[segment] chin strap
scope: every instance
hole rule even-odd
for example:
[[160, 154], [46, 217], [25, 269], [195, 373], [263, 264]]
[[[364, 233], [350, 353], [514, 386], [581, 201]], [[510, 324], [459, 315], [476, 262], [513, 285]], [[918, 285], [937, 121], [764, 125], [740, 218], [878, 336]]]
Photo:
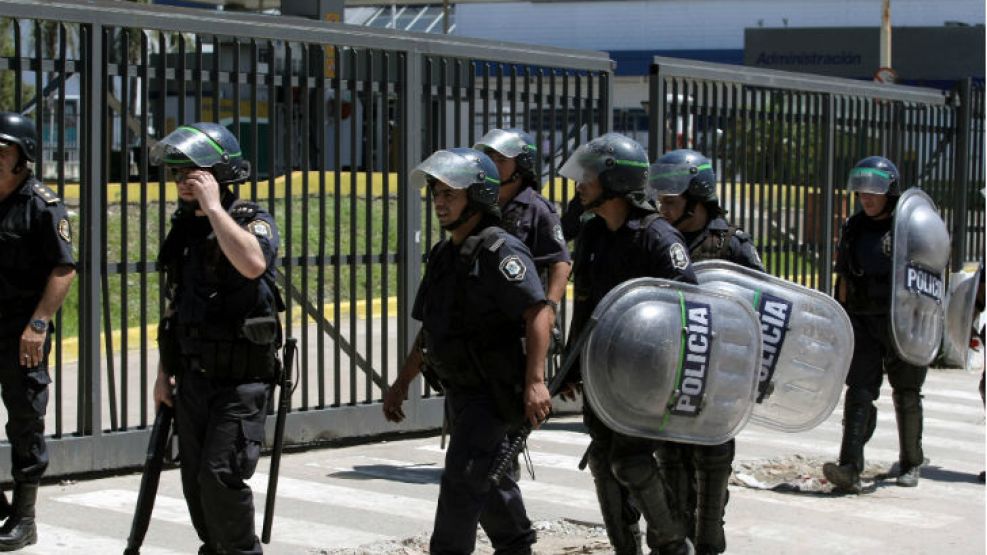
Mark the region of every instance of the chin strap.
[[469, 203], [457, 219], [450, 223], [442, 226], [443, 229], [450, 232], [461, 226], [464, 223], [478, 211]]
[[687, 202], [684, 210], [682, 215], [674, 222], [672, 222], [672, 226], [677, 228], [679, 224], [693, 217], [695, 208], [698, 202], [695, 198], [686, 197]]
[[610, 199], [619, 197], [620, 195], [611, 191], [607, 189], [603, 189], [603, 190], [599, 197], [593, 201], [588, 204], [583, 206], [583, 210], [587, 211], [598, 207]]

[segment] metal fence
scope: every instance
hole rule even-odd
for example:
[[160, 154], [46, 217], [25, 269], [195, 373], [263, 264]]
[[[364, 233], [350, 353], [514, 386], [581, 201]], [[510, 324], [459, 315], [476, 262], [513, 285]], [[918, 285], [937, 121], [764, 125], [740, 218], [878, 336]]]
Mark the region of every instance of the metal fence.
[[653, 160], [660, 153], [677, 148], [695, 148], [712, 159], [718, 175], [721, 204], [730, 211], [730, 220], [753, 234], [769, 272], [823, 291], [831, 291], [834, 250], [842, 221], [854, 210], [853, 199], [845, 190], [846, 175], [859, 158], [882, 154], [898, 164], [903, 186], [920, 186], [933, 196], [953, 234], [953, 264], [956, 269], [966, 260], [980, 260], [984, 246], [984, 201], [979, 192], [984, 186], [984, 88], [964, 80], [949, 96], [937, 90], [871, 84], [859, 81], [655, 57], [651, 70], [649, 93], [649, 155]]
[[[417, 330], [408, 313], [422, 272], [422, 255], [440, 235], [423, 191], [408, 189], [408, 171], [435, 148], [470, 144], [493, 126], [522, 126], [534, 132], [547, 177], [553, 178], [557, 160], [590, 135], [609, 128], [611, 61], [603, 54], [324, 24], [300, 19], [104, 2], [0, 0], [3, 34], [14, 39], [0, 45], [0, 103], [33, 116], [44, 140], [36, 170], [69, 205], [79, 266], [78, 280], [56, 321], [49, 430], [52, 475], [134, 466], [142, 461], [152, 414], [151, 393], [157, 362], [155, 337], [162, 301], [156, 256], [174, 208], [174, 187], [161, 169], [147, 166], [147, 147], [178, 125], [199, 120], [223, 122], [236, 134], [255, 170], [252, 180], [238, 187], [241, 197], [257, 200], [275, 216], [282, 234], [278, 274], [287, 293], [286, 333], [299, 338], [300, 371], [286, 430], [287, 441], [296, 443], [436, 427], [441, 421], [441, 402], [421, 386], [407, 403], [408, 419], [399, 426], [384, 422], [378, 403]], [[9, 463], [9, 445], [0, 449], [0, 469]]]

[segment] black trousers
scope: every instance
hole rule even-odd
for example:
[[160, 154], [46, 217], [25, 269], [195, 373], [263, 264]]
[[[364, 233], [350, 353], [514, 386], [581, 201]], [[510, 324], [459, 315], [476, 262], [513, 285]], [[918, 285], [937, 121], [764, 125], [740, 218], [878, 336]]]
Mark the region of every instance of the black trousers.
[[206, 378], [203, 374], [189, 371], [177, 380], [175, 421], [179, 440], [183, 490], [193, 524], [201, 540], [212, 549], [223, 553], [249, 555], [263, 553], [255, 532], [253, 495], [250, 488], [244, 481], [252, 476], [256, 468], [264, 435], [264, 425], [269, 385], [257, 382], [237, 384], [222, 383]]
[[486, 393], [458, 393], [447, 390], [447, 400], [453, 425], [442, 477], [433, 533], [430, 542], [430, 552], [434, 554], [455, 555], [472, 553], [475, 547], [477, 523], [482, 526], [497, 554], [528, 553], [537, 536], [531, 527], [517, 483], [509, 476], [505, 476], [499, 487], [492, 487], [486, 478], [494, 462], [507, 447], [508, 424], [499, 417], [493, 398]]
[[851, 364], [846, 380], [848, 388], [864, 391], [871, 400], [878, 400], [884, 374], [887, 374], [889, 383], [895, 392], [908, 390], [919, 392], [926, 378], [927, 368], [913, 365], [902, 360], [895, 350], [892, 341], [888, 315], [868, 315], [850, 314], [855, 343]]
[[44, 435], [44, 420], [48, 399], [48, 385], [51, 381], [48, 370], [48, 357], [51, 346], [50, 332], [44, 343], [44, 355], [40, 364], [32, 368], [26, 368], [20, 365], [19, 356], [20, 335], [0, 338], [0, 395], [8, 415], [6, 433], [11, 445], [12, 457], [12, 476], [15, 481], [25, 483], [38, 483], [49, 464]]

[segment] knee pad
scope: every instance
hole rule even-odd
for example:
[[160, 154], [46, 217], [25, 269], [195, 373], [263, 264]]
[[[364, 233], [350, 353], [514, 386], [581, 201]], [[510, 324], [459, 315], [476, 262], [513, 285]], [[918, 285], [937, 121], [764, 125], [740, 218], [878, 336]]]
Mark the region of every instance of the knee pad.
[[623, 486], [633, 490], [639, 489], [657, 476], [657, 464], [651, 456], [636, 455], [630, 457], [622, 458], [611, 462], [612, 470], [614, 476]]
[[706, 446], [696, 446], [694, 450], [697, 468], [701, 470], [714, 470], [728, 468], [732, 468], [732, 463], [735, 456], [735, 441], [731, 440], [723, 444]]
[[893, 392], [892, 397], [895, 409], [902, 412], [909, 412], [921, 409], [921, 395], [918, 390], [908, 389], [906, 390], [897, 390]]
[[869, 407], [873, 407], [874, 396], [864, 388], [851, 386], [847, 388], [845, 396], [845, 407], [854, 406], [859, 406], [864, 405]]

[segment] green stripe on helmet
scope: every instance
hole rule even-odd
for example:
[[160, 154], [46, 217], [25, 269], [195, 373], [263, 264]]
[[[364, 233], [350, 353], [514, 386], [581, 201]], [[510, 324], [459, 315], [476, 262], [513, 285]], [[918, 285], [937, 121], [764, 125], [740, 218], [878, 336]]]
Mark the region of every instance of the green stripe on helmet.
[[489, 176], [485, 176], [485, 181], [492, 183], [499, 186], [501, 182], [500, 181], [500, 180]]
[[677, 170], [661, 173], [653, 174], [650, 178], [651, 182], [652, 181], [663, 178], [683, 176], [694, 175], [688, 170]]
[[646, 162], [641, 162], [630, 160], [618, 160], [620, 159], [614, 161], [618, 165], [635, 167], [647, 169], [650, 165]]
[[[182, 126], [178, 129], [183, 129], [204, 136], [209, 142], [210, 146], [221, 156], [226, 152], [224, 148], [216, 141], [211, 137], [207, 134], [196, 128], [189, 126]], [[232, 154], [228, 154], [228, 156], [235, 156]], [[237, 155], [241, 155], [238, 152]]]
[[891, 179], [891, 175], [889, 172], [881, 170], [874, 168], [853, 168], [850, 173], [850, 177], [865, 175], [875, 175], [887, 179]]

